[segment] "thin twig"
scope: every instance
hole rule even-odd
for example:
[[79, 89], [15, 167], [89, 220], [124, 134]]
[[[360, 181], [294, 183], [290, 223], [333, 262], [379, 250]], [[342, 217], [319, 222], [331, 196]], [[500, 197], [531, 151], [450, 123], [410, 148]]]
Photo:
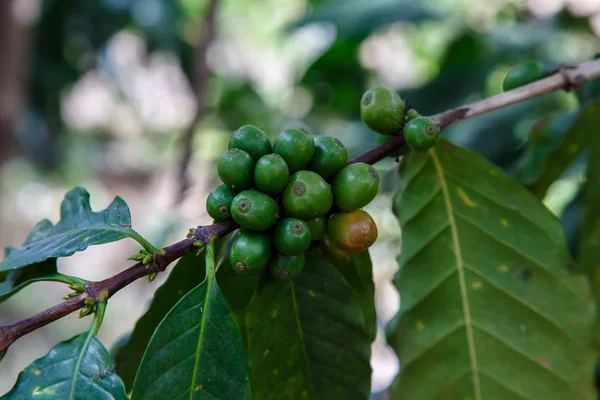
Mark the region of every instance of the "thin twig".
[[[0, 355], [4, 352], [12, 343], [25, 334], [46, 325], [83, 307], [88, 296], [99, 300], [102, 292], [107, 291], [109, 297], [132, 282], [144, 276], [164, 270], [171, 263], [189, 252], [196, 250], [193, 244], [197, 240], [207, 244], [213, 236], [222, 237], [239, 227], [233, 220], [213, 225], [198, 227], [193, 237], [183, 240], [165, 248], [164, 255], [156, 255], [152, 263], [147, 266], [141, 263], [136, 264], [126, 270], [107, 279], [86, 285], [84, 293], [45, 310], [31, 317], [11, 325], [0, 327]], [[548, 77], [514, 90], [432, 116], [431, 117], [442, 129], [460, 121], [547, 93], [564, 88], [569, 88], [600, 77], [600, 59], [575, 66], [569, 66]], [[405, 139], [401, 134], [351, 160], [347, 164], [362, 162], [373, 164], [405, 146]]]
[[206, 244], [214, 237], [222, 237], [239, 227], [231, 220], [217, 224], [198, 227], [193, 237], [185, 239], [167, 247], [163, 255], [156, 255], [152, 263], [147, 266], [140, 262], [117, 274], [104, 280], [88, 284], [84, 288], [85, 292], [39, 313], [31, 317], [14, 324], [0, 327], [0, 355], [15, 341], [20, 337], [34, 330], [44, 326], [83, 307], [86, 299], [90, 297], [99, 302], [102, 293], [107, 292], [109, 298], [118, 291], [136, 280], [153, 273], [164, 271], [169, 264], [192, 251], [198, 250], [193, 243], [197, 241], [201, 241]]
[[210, 0], [199, 43], [195, 55], [193, 76], [192, 80], [194, 92], [197, 104], [197, 108], [194, 116], [182, 139], [183, 152], [178, 171], [178, 181], [179, 185], [176, 199], [176, 203], [180, 203], [183, 199], [185, 193], [189, 186], [189, 181], [188, 170], [193, 151], [192, 144], [195, 131], [198, 124], [204, 116], [206, 109], [207, 88], [209, 73], [207, 63], [207, 50], [215, 35], [215, 23], [218, 0]]

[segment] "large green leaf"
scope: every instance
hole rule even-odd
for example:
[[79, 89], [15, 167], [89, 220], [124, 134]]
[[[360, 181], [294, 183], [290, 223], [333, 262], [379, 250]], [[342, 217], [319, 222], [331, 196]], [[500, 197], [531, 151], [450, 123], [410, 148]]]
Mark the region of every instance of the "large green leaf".
[[393, 387], [393, 398], [407, 400], [444, 399], [590, 399], [594, 397], [592, 375], [595, 353], [589, 348], [594, 310], [585, 276], [572, 268], [560, 222], [532, 195], [481, 156], [443, 141], [427, 153], [412, 153], [403, 160], [401, 171], [403, 183], [394, 202], [394, 208], [402, 227], [402, 243], [399, 274], [396, 281], [402, 300], [399, 320], [387, 339], [399, 355], [401, 372]]
[[273, 399], [368, 399], [370, 392], [370, 339], [364, 330], [361, 306], [355, 293], [336, 269], [316, 252], [311, 250], [307, 252], [305, 269], [298, 277], [290, 281], [266, 280], [262, 282], [248, 307], [246, 318], [248, 333], [248, 358], [251, 368], [253, 397], [260, 400]]
[[194, 251], [186, 255], [177, 263], [166, 280], [156, 291], [149, 308], [136, 324], [126, 344], [115, 351], [116, 372], [121, 376], [128, 390], [132, 388], [134, 379], [145, 350], [154, 332], [164, 318], [183, 296], [201, 283], [206, 275], [204, 257], [198, 257]]
[[333, 264], [343, 276], [347, 283], [355, 292], [360, 303], [364, 319], [365, 331], [373, 342], [377, 333], [377, 319], [375, 305], [375, 289], [373, 279], [373, 273], [371, 260], [368, 250], [360, 253], [352, 255], [350, 261], [342, 261], [338, 264]]
[[217, 281], [221, 290], [223, 295], [229, 304], [236, 317], [241, 333], [245, 349], [247, 346], [247, 339], [245, 323], [245, 317], [246, 309], [256, 289], [259, 279], [258, 275], [245, 276], [237, 273], [230, 267], [228, 250], [227, 253], [220, 263], [221, 264], [217, 271]]
[[92, 211], [89, 201], [89, 193], [83, 187], [77, 187], [67, 193], [61, 204], [61, 219], [55, 226], [48, 220], [43, 220], [36, 225], [21, 248], [15, 249], [0, 263], [0, 271], [12, 270], [23, 266], [40, 262], [49, 258], [64, 257], [85, 249], [91, 245], [103, 244], [127, 238], [132, 238], [139, 242], [146, 250], [155, 253], [159, 251], [150, 244], [131, 228], [131, 217], [129, 209], [125, 201], [117, 196], [106, 209], [96, 212]]
[[206, 280], [182, 298], [165, 317], [156, 330], [145, 353], [134, 381], [132, 399], [164, 399], [166, 395], [170, 398], [205, 399], [209, 398], [226, 399], [250, 399], [250, 389], [247, 366], [244, 356], [242, 340], [235, 317], [216, 283], [213, 250], [212, 245], [206, 248]]
[[[539, 198], [543, 198], [551, 184], [555, 182], [580, 154], [584, 150], [588, 135], [596, 135], [597, 128], [600, 124], [600, 111], [597, 105], [590, 105], [575, 118], [566, 114], [559, 114], [550, 118], [546, 124], [541, 124], [538, 129], [533, 131], [531, 135], [546, 136], [532, 141], [525, 164], [521, 167], [521, 173], [526, 174], [523, 180], [531, 191]], [[524, 168], [534, 169], [534, 171], [528, 171]], [[535, 171], [535, 167], [542, 171]]]
[[[52, 280], [58, 275], [57, 270], [56, 258], [51, 258], [39, 263], [33, 264], [25, 268], [9, 271], [0, 272], [0, 303], [4, 301], [27, 286], [35, 282]], [[5, 250], [8, 255], [13, 249], [9, 248]]]
[[[584, 209], [578, 254], [578, 261], [581, 268], [588, 274], [596, 300], [597, 308], [600, 307], [600, 137], [596, 131], [589, 138], [588, 144], [591, 149], [587, 169], [587, 180], [583, 189]], [[600, 343], [600, 321], [597, 321], [595, 337], [599, 345]]]
[[88, 332], [82, 333], [53, 347], [47, 355], [35, 361], [21, 372], [14, 387], [1, 398], [8, 400], [42, 399], [81, 400], [127, 399], [124, 385], [118, 376], [113, 372], [109, 353], [96, 338], [93, 329]]

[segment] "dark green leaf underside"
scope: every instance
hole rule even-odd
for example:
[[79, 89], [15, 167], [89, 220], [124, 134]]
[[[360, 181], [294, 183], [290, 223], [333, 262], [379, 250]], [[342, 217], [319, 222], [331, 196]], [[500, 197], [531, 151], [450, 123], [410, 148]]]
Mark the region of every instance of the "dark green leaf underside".
[[394, 398], [423, 400], [437, 398], [460, 399], [590, 399], [594, 397], [591, 375], [595, 356], [589, 347], [594, 310], [585, 278], [574, 269], [570, 261], [559, 221], [528, 192], [505, 176], [502, 171], [480, 156], [442, 140], [435, 148], [426, 153], [412, 153], [404, 159], [401, 169], [403, 184], [396, 197], [394, 207], [402, 227], [402, 247], [397, 285], [402, 299], [400, 319], [389, 338], [400, 359], [401, 373], [394, 385]]
[[112, 370], [110, 357], [107, 351], [91, 332], [85, 332], [54, 346], [47, 355], [35, 361], [19, 374], [17, 381], [12, 390], [2, 397], [2, 399], [11, 400], [39, 399], [44, 400], [54, 399], [69, 400], [120, 400], [127, 399], [124, 386], [120, 379]]
[[89, 193], [83, 187], [77, 187], [67, 193], [61, 204], [61, 219], [55, 226], [48, 220], [43, 220], [36, 225], [21, 248], [15, 249], [0, 263], [0, 271], [11, 270], [43, 261], [49, 258], [65, 257], [85, 249], [89, 246], [108, 243], [126, 238], [132, 238], [139, 242], [147, 251], [156, 252], [155, 248], [131, 228], [131, 215], [127, 205], [123, 199], [117, 196], [106, 209], [96, 212], [92, 211], [89, 202]]
[[197, 286], [203, 281], [206, 273], [204, 258], [197, 256], [194, 252], [185, 256], [176, 264], [165, 283], [157, 289], [148, 310], [138, 321], [127, 343], [115, 352], [116, 371], [122, 378], [127, 388], [131, 389], [139, 365], [142, 359], [145, 350], [155, 330], [166, 315], [184, 295]]
[[253, 397], [257, 399], [368, 399], [370, 391], [370, 340], [364, 329], [361, 306], [355, 293], [336, 269], [314, 251], [308, 251], [304, 271], [294, 280], [285, 282], [270, 280], [262, 281], [248, 308], [246, 318], [248, 333], [248, 358], [251, 368]]
[[[555, 182], [563, 173], [576, 159], [584, 149], [588, 137], [597, 133], [597, 127], [600, 126], [600, 113], [597, 105], [591, 105], [581, 112], [577, 118], [567, 129], [562, 132], [563, 137], [558, 146], [548, 154], [543, 162], [543, 172], [535, 182], [527, 186], [538, 198], [543, 198], [551, 184]], [[554, 118], [558, 120], [562, 117], [559, 115]]]
[[[587, 180], [585, 184], [583, 192], [584, 194], [585, 208], [582, 224], [578, 254], [578, 260], [581, 267], [589, 276], [595, 296], [597, 305], [597, 310], [600, 303], [600, 136], [595, 129], [588, 137], [588, 143], [590, 150], [589, 159], [587, 169]], [[595, 337], [600, 345], [600, 324], [597, 323]]]
[[244, 357], [242, 340], [236, 320], [229, 306], [221, 293], [213, 276], [209, 277], [204, 282], [182, 298], [160, 324], [153, 336], [143, 358], [134, 383], [132, 399], [164, 399], [167, 394], [170, 399], [250, 399], [250, 389], [246, 362]]
[[364, 319], [365, 330], [372, 341], [374, 341], [377, 333], [377, 319], [375, 305], [375, 289], [373, 279], [373, 268], [368, 250], [351, 256], [351, 262], [341, 262], [340, 265], [334, 265], [343, 276], [350, 287], [355, 291], [361, 306]]
[[[4, 301], [24, 288], [29, 285], [36, 282], [50, 280], [57, 274], [57, 265], [55, 257], [39, 263], [33, 264], [25, 268], [9, 271], [0, 272], [0, 303]], [[13, 248], [7, 249], [7, 254], [13, 251]]]

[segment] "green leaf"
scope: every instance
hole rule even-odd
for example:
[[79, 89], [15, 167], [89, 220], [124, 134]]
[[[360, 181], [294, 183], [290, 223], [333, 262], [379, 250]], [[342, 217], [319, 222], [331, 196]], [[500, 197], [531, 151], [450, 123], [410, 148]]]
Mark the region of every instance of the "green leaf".
[[203, 281], [206, 274], [204, 257], [198, 257], [194, 251], [180, 259], [171, 272], [167, 279], [156, 291], [149, 308], [136, 324], [126, 344], [115, 351], [116, 372], [121, 376], [128, 390], [132, 388], [134, 379], [141, 360], [154, 332], [164, 318], [180, 299]]
[[232, 269], [229, 263], [228, 251], [227, 256], [223, 258], [221, 265], [218, 269], [217, 274], [217, 281], [221, 290], [223, 295], [229, 304], [235, 316], [238, 323], [244, 344], [244, 348], [247, 348], [247, 339], [245, 323], [245, 317], [246, 309], [256, 289], [259, 279], [259, 275], [250, 275], [248, 276], [237, 273]]
[[338, 265], [333, 264], [343, 276], [347, 283], [355, 292], [360, 303], [364, 319], [364, 324], [365, 330], [371, 341], [374, 341], [377, 333], [377, 319], [375, 305], [375, 289], [373, 279], [371, 259], [368, 250], [351, 256], [352, 262], [343, 262]]
[[[588, 143], [591, 150], [587, 167], [587, 180], [583, 189], [584, 209], [578, 254], [578, 261], [581, 268], [588, 274], [594, 294], [596, 299], [597, 309], [600, 309], [600, 239], [600, 166], [600, 137], [594, 130], [594, 134], [588, 136]], [[595, 338], [598, 344], [600, 344], [600, 321], [597, 316]]]
[[203, 283], [184, 296], [166, 316], [156, 330], [145, 353], [134, 382], [132, 399], [164, 399], [166, 394], [171, 398], [203, 399], [207, 398], [230, 399], [246, 399], [250, 397], [250, 388], [247, 367], [244, 357], [242, 340], [235, 317], [215, 281], [214, 252], [212, 244], [206, 247], [206, 263], [207, 275]]
[[[549, 136], [547, 142], [529, 150], [532, 163], [537, 163], [542, 172], [532, 176], [529, 181], [525, 181], [529, 189], [539, 198], [543, 198], [547, 190], [577, 158], [585, 148], [586, 141], [588, 136], [596, 133], [597, 128], [600, 124], [600, 113], [597, 105], [591, 105], [581, 112], [574, 121], [569, 115], [559, 114], [550, 119], [547, 127], [542, 125], [538, 131], [533, 130], [532, 134], [544, 134]], [[556, 131], [559, 135], [557, 144]], [[535, 182], [530, 182], [533, 177]], [[531, 154], [536, 152], [539, 154]]]
[[33, 399], [95, 400], [102, 399], [127, 399], [124, 386], [120, 379], [112, 370], [111, 361], [108, 352], [94, 335], [94, 330], [92, 329], [88, 332], [82, 333], [66, 341], [61, 342], [54, 346], [47, 355], [35, 361], [21, 372], [14, 387], [1, 398], [6, 400]]
[[[11, 271], [6, 271], [0, 272], [0, 303], [6, 300], [30, 284], [41, 281], [51, 281], [53, 278], [58, 276], [56, 258], [51, 258], [39, 263], [30, 265], [26, 268], [19, 269]], [[9, 248], [5, 250], [8, 255], [13, 249]]]
[[296, 279], [289, 281], [266, 280], [261, 283], [248, 308], [246, 315], [249, 342], [247, 354], [251, 369], [253, 397], [257, 399], [368, 399], [370, 394], [370, 339], [364, 330], [361, 306], [355, 293], [336, 269], [313, 250], [306, 253], [306, 264], [303, 272]]
[[43, 261], [49, 258], [64, 257], [69, 256], [78, 251], [85, 250], [88, 246], [108, 243], [127, 238], [132, 238], [139, 242], [146, 250], [152, 253], [160, 252], [131, 228], [131, 217], [129, 209], [125, 201], [117, 196], [106, 209], [96, 212], [92, 211], [89, 201], [89, 193], [83, 187], [77, 187], [67, 193], [61, 204], [61, 219], [55, 226], [48, 220], [43, 220], [36, 225], [21, 248], [13, 250], [0, 264], [0, 271], [11, 270]]
[[400, 358], [401, 373], [393, 385], [393, 398], [412, 399], [448, 398], [465, 399], [590, 399], [595, 397], [592, 376], [595, 354], [589, 347], [594, 310], [586, 278], [572, 267], [560, 223], [533, 195], [510, 179], [497, 167], [478, 155], [442, 140], [426, 154], [413, 152], [404, 159], [401, 167], [402, 185], [395, 199], [394, 209], [402, 227], [402, 244], [399, 274], [396, 281], [402, 300], [399, 320], [388, 339]]
[[559, 149], [566, 134], [578, 116], [579, 112], [565, 112], [555, 114], [547, 115], [535, 122], [526, 133], [529, 138], [525, 152], [519, 161], [515, 171], [515, 177], [518, 182], [525, 185], [534, 185], [543, 175], [547, 167], [547, 163], [549, 155]]

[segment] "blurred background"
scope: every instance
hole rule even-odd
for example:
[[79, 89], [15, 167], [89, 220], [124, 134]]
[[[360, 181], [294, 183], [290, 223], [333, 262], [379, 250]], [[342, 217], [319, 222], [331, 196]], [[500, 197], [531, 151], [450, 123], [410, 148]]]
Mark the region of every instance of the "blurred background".
[[[105, 208], [116, 194], [126, 199], [131, 209], [134, 228], [157, 246], [181, 239], [190, 227], [211, 222], [204, 210], [205, 197], [218, 183], [214, 165], [233, 130], [244, 124], [258, 125], [273, 138], [284, 128], [301, 126], [314, 134], [340, 137], [353, 157], [375, 145], [377, 137], [360, 122], [359, 101], [366, 88], [381, 84], [394, 88], [423, 114], [430, 114], [501, 92], [503, 76], [514, 63], [535, 57], [551, 68], [593, 58], [600, 49], [600, 0], [411, 0], [1, 0], [0, 9], [0, 247], [19, 246], [37, 221], [48, 217], [55, 223], [64, 192], [79, 184], [90, 190], [92, 209]], [[483, 155], [523, 183], [536, 179], [541, 168], [527, 138], [540, 120], [555, 112], [567, 117], [585, 101], [573, 93], [557, 92], [461, 123], [445, 131], [444, 136]], [[379, 197], [367, 208], [379, 225], [380, 239], [372, 248], [381, 334], [373, 347], [373, 392], [384, 390], [399, 368], [395, 357], [385, 345], [383, 327], [399, 308], [400, 298], [392, 284], [401, 233], [390, 206], [397, 180], [395, 160], [390, 158], [377, 165], [383, 179]], [[76, 313], [15, 342], [0, 366], [0, 394], [12, 387], [19, 371], [60, 341], [88, 328], [91, 319], [78, 320]], [[155, 290], [166, 278], [167, 272], [151, 283], [141, 279], [112, 297], [99, 337], [108, 349], [131, 328], [147, 306]], [[134, 241], [127, 240], [81, 252], [58, 262], [61, 272], [93, 280], [101, 280], [131, 265], [126, 258], [139, 250]], [[582, 210], [579, 194], [586, 163], [577, 160], [546, 194], [545, 203], [562, 219], [571, 243], [576, 239]], [[68, 292], [64, 284], [34, 284], [0, 306], [0, 325], [15, 322], [58, 302]], [[187, 178], [181, 173], [184, 158], [190, 160]], [[189, 155], [185, 151], [187, 138], [192, 138]]]

